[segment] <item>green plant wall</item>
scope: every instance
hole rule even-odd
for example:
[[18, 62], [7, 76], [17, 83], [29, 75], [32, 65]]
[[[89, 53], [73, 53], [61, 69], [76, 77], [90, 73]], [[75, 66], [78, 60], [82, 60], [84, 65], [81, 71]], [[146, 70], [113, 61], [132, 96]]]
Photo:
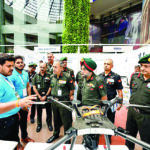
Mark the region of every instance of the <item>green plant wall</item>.
[[[90, 5], [90, 0], [64, 0], [65, 4], [64, 5], [64, 19], [63, 26], [64, 24], [64, 29], [62, 37], [62, 43], [65, 44], [88, 44], [89, 38], [89, 23]], [[63, 50], [62, 48], [63, 53], [76, 53], [78, 49], [77, 46], [63, 46]], [[83, 53], [87, 53], [88, 51], [88, 46], [80, 46], [80, 52]]]

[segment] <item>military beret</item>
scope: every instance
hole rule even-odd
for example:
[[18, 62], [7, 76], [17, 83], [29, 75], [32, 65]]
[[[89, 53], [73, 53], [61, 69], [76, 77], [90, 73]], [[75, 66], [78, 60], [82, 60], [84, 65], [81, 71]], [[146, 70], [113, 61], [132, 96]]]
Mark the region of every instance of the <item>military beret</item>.
[[87, 70], [91, 72], [95, 70], [97, 66], [97, 64], [95, 63], [96, 62], [89, 58], [82, 58], [80, 63], [82, 67], [83, 64], [84, 66]]
[[67, 57], [62, 57], [61, 56], [60, 61], [67, 61]]
[[37, 67], [37, 64], [33, 62], [30, 62], [28, 66], [29, 67]]
[[139, 63], [148, 63], [149, 65], [150, 61], [150, 54], [149, 54], [145, 55], [145, 56], [140, 58], [138, 62]]

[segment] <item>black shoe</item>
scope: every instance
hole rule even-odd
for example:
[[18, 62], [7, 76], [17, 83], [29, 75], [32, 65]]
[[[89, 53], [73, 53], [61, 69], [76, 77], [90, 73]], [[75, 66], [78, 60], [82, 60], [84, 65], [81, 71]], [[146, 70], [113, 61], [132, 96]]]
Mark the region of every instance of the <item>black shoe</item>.
[[51, 143], [52, 142], [60, 136], [58, 135], [54, 135], [50, 137], [47, 141], [47, 143]]
[[53, 131], [53, 126], [51, 125], [49, 125], [48, 128], [50, 131]]
[[64, 143], [66, 144], [71, 144], [71, 140], [69, 140]]
[[36, 131], [36, 132], [40, 132], [41, 128], [41, 126], [37, 126]]
[[31, 125], [32, 124], [36, 123], [35, 122], [34, 118], [30, 118]]

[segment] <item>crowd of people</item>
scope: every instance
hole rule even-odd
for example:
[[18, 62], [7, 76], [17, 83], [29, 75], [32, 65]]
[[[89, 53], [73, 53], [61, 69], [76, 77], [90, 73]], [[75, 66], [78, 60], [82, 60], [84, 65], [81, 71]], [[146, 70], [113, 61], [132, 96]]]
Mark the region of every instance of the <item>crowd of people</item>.
[[[63, 103], [69, 106], [74, 98], [75, 82], [78, 84], [77, 99], [81, 101], [80, 106], [88, 106], [99, 105], [100, 101], [107, 100], [109, 101], [113, 99], [117, 96], [121, 99], [123, 99], [123, 87], [120, 75], [112, 71], [113, 65], [113, 60], [109, 58], [104, 61], [104, 72], [98, 75], [93, 72], [97, 67], [96, 62], [90, 58], [82, 58], [80, 62], [81, 69], [75, 77], [73, 69], [67, 67], [67, 57], [63, 57], [59, 59], [54, 59], [54, 55], [48, 52], [47, 56], [48, 62], [40, 61], [39, 65], [40, 71], [36, 72], [37, 63], [30, 62], [28, 66], [28, 70], [24, 70], [25, 64], [22, 56], [12, 56], [5, 54], [1, 54], [0, 59], [0, 131], [0, 140], [14, 141], [18, 142], [17, 150], [21, 150], [24, 149], [20, 141], [28, 143], [35, 141], [28, 136], [27, 127], [27, 118], [30, 106], [31, 107], [30, 116], [30, 120], [31, 124], [35, 123], [35, 115], [37, 110], [37, 124], [36, 133], [40, 132], [42, 127], [42, 111], [44, 107], [46, 110], [46, 122], [49, 130], [53, 131], [53, 135], [45, 142], [51, 143], [59, 137], [60, 127], [64, 126], [64, 135], [72, 125], [72, 115], [70, 111], [59, 105], [49, 100], [47, 96], [52, 96]], [[150, 55], [147, 55], [139, 59], [140, 68], [141, 69], [132, 74], [130, 86], [131, 92], [131, 96], [129, 102], [132, 104], [136, 104], [150, 106]], [[136, 137], [138, 130], [142, 141], [150, 143], [150, 135], [149, 131], [150, 119], [150, 110], [147, 108], [141, 107], [129, 107], [126, 125], [126, 129], [132, 137]], [[118, 104], [116, 109], [109, 109], [107, 115], [110, 121], [114, 124], [116, 110], [118, 110], [119, 111], [123, 104]], [[92, 148], [86, 142], [87, 138], [94, 138], [99, 142], [99, 136], [91, 135], [83, 136], [83, 141], [88, 148]], [[126, 144], [129, 150], [134, 150], [134, 144], [126, 140]], [[42, 105], [35, 105], [34, 102], [46, 102]], [[21, 141], [19, 137], [19, 125], [21, 130]], [[109, 136], [109, 141], [111, 144], [111, 136]], [[70, 139], [65, 143], [70, 144]], [[54, 126], [51, 125], [53, 121]]]

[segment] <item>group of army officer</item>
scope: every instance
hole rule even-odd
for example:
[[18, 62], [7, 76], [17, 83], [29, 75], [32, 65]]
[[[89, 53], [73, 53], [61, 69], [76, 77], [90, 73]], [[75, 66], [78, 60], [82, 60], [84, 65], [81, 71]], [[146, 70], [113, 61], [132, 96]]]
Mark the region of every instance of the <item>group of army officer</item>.
[[[76, 80], [79, 86], [78, 91], [78, 100], [80, 98], [82, 105], [92, 106], [91, 105], [99, 104], [101, 100], [110, 100], [114, 98], [118, 94], [119, 98], [123, 98], [122, 90], [123, 88], [121, 79], [119, 75], [111, 71], [113, 67], [113, 63], [112, 59], [106, 59], [104, 62], [104, 72], [97, 76], [94, 72], [97, 66], [93, 60], [89, 58], [83, 58], [80, 63], [81, 65], [81, 70], [76, 77]], [[33, 85], [33, 89], [37, 96], [37, 101], [46, 101], [48, 96], [50, 95], [65, 103], [69, 105], [74, 98], [74, 87], [75, 79], [74, 75], [73, 70], [67, 67], [67, 59], [68, 58], [64, 57], [59, 60], [49, 62], [40, 64], [40, 72], [34, 76], [32, 83]], [[141, 67], [141, 72], [135, 77], [132, 83], [132, 94], [130, 99], [130, 103], [149, 106], [150, 88], [150, 55], [146, 55], [139, 60]], [[130, 107], [128, 113], [126, 128], [132, 136], [136, 137], [138, 130], [142, 140], [150, 144], [149, 140], [150, 136], [149, 131], [150, 114], [149, 109], [133, 107]], [[54, 116], [54, 129], [53, 136], [48, 139], [47, 142], [50, 143], [59, 137], [60, 128], [63, 124], [64, 128], [64, 132], [68, 130], [72, 125], [72, 117], [70, 112], [64, 108], [52, 102], [52, 107]], [[41, 105], [38, 109], [38, 125], [42, 127], [41, 116]], [[114, 123], [115, 112], [110, 110], [110, 115], [108, 112], [108, 118]], [[47, 112], [47, 120], [48, 127], [51, 126], [52, 131], [51, 120], [51, 112]], [[134, 145], [130, 142], [126, 141], [126, 144], [130, 150], [134, 150]], [[3, 70], [3, 64], [1, 64], [0, 67], [2, 75], [6, 73]], [[122, 107], [122, 103], [117, 108], [118, 111]], [[16, 107], [21, 105], [16, 101]], [[0, 107], [5, 109], [3, 105], [0, 103]], [[50, 103], [46, 103], [44, 107], [46, 108], [46, 104], [51, 105]], [[53, 54], [47, 54], [52, 56], [54, 58]], [[50, 66], [48, 70], [47, 68], [48, 64]], [[1, 116], [0, 121], [4, 118]], [[10, 108], [14, 110], [14, 107]], [[71, 143], [68, 140], [67, 143]], [[12, 59], [10, 62], [14, 61]], [[8, 81], [4, 80], [6, 83]], [[50, 108], [50, 106], [47, 107]]]

